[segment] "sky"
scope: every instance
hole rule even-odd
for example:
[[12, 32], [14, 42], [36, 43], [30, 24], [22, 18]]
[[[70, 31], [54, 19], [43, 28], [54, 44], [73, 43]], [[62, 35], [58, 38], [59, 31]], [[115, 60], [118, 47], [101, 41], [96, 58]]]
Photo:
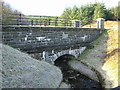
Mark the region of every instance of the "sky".
[[21, 12], [26, 15], [39, 15], [54, 16], [60, 16], [67, 7], [73, 7], [75, 5], [79, 7], [82, 5], [84, 5], [92, 3], [98, 2], [98, 1], [102, 3], [103, 2], [105, 4], [106, 8], [115, 7], [113, 6], [118, 6], [118, 3], [120, 0], [2, 0], [11, 6], [13, 8]]

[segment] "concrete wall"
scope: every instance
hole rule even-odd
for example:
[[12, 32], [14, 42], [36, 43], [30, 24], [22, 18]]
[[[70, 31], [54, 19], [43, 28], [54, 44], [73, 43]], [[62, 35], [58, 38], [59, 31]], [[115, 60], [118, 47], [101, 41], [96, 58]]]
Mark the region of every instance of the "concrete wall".
[[76, 46], [79, 44], [80, 45], [91, 42], [92, 41], [99, 37], [99, 35], [105, 30], [94, 28], [72, 28], [54, 27], [3, 27], [2, 36], [3, 42], [13, 47], [18, 48], [19, 48], [24, 51], [29, 52], [37, 52], [50, 51], [54, 49], [58, 50], [63, 49], [61, 50], [68, 48]]

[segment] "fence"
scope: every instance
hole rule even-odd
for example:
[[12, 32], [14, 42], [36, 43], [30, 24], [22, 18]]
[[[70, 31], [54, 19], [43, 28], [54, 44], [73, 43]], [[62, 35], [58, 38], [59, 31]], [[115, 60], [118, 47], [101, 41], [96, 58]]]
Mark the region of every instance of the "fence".
[[[75, 26], [74, 22], [71, 20], [67, 18], [63, 18], [55, 16], [38, 16], [30, 15], [16, 14], [10, 14], [7, 16], [3, 16], [2, 21], [2, 25], [4, 26], [9, 25], [24, 26], [57, 26], [61, 27], [64, 26], [62, 27], [69, 26], [70, 27]], [[77, 23], [78, 24], [77, 27], [81, 26]], [[92, 20], [89, 22], [94, 22]]]

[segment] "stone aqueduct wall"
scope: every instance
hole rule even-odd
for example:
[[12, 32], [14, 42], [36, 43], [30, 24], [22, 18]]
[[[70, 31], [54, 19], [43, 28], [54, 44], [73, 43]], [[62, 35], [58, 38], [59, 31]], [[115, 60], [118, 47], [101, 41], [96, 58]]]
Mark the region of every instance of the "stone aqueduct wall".
[[62, 50], [73, 46], [74, 44], [74, 46], [78, 44], [88, 43], [94, 40], [101, 34], [103, 30], [95, 28], [70, 28], [54, 27], [15, 27], [17, 28], [5, 27], [7, 28], [3, 28], [2, 35], [3, 42], [11, 46], [17, 48], [21, 48], [19, 49], [24, 50], [28, 52], [42, 52], [47, 50], [47, 51], [55, 49], [62, 49]]
[[53, 62], [59, 57], [63, 55], [68, 54], [77, 57], [86, 49], [85, 45], [94, 40], [98, 38], [99, 36], [104, 30], [95, 28], [72, 28], [54, 27], [13, 27], [7, 27], [5, 28], [4, 26], [3, 30], [2, 35], [3, 42], [15, 48], [19, 48], [19, 49], [29, 53], [31, 53], [32, 56], [36, 58], [36, 57], [40, 59], [44, 59], [51, 63], [51, 62], [55, 63]]

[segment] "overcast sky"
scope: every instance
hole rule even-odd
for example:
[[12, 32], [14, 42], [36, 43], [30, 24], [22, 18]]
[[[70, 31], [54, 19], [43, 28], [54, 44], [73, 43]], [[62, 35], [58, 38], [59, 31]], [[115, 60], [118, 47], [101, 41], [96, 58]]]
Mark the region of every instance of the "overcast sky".
[[30, 15], [39, 15], [54, 16], [60, 16], [63, 12], [66, 7], [73, 7], [75, 5], [79, 7], [82, 5], [93, 3], [95, 3], [97, 1], [105, 3], [106, 7], [108, 8], [116, 6], [118, 6], [118, 3], [120, 0], [2, 0], [8, 3], [12, 8], [17, 9], [17, 10], [22, 12], [23, 14]]

